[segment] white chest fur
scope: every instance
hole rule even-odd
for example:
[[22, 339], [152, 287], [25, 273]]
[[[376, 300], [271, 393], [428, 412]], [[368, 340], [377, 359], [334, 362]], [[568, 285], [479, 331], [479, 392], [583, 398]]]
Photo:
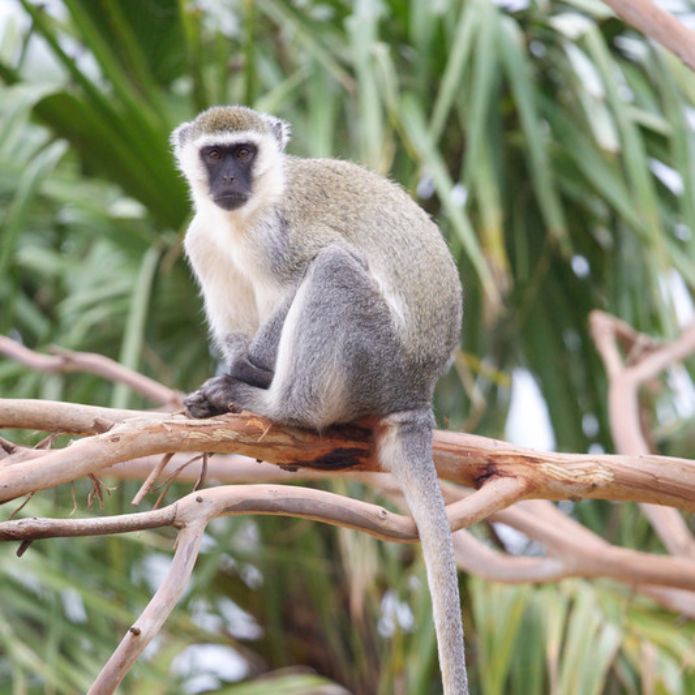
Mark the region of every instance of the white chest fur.
[[206, 312], [212, 333], [216, 341], [221, 345], [227, 334], [239, 332], [251, 337], [282, 300], [286, 290], [279, 285], [271, 275], [267, 260], [263, 258], [258, 245], [253, 243], [253, 227], [245, 226], [244, 230], [238, 229], [229, 216], [204, 213], [196, 215], [186, 235], [185, 249], [202, 290]]

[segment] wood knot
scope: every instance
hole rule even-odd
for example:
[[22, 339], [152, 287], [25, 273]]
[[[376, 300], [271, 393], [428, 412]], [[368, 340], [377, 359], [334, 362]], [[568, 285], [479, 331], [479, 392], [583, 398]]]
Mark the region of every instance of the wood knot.
[[494, 463], [487, 463], [481, 473], [474, 477], [474, 482], [476, 489], [482, 488], [485, 483], [491, 478], [499, 475], [497, 468]]
[[108, 431], [114, 426], [113, 422], [100, 417], [95, 417], [93, 421], [93, 428], [97, 433], [103, 433]]

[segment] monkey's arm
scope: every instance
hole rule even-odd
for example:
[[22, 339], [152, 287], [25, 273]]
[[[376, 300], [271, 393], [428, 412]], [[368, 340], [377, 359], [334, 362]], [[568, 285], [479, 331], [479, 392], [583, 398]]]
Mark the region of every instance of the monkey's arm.
[[[260, 328], [250, 343], [246, 336], [239, 334], [232, 334], [224, 340], [225, 357], [228, 357], [228, 373], [207, 380], [201, 387], [186, 398], [185, 404], [190, 414], [196, 417], [207, 417], [228, 411], [230, 398], [225, 395], [229, 389], [230, 378], [266, 390], [272, 382], [280, 337], [289, 310], [297, 290], [291, 292]], [[211, 393], [218, 393], [218, 398], [210, 398]]]
[[230, 259], [228, 251], [220, 244], [204, 219], [196, 215], [187, 231], [184, 244], [189, 261], [204, 298], [205, 310], [212, 335], [227, 364], [231, 364], [238, 356], [246, 354], [249, 345], [258, 328], [259, 320], [254, 292], [249, 282]]

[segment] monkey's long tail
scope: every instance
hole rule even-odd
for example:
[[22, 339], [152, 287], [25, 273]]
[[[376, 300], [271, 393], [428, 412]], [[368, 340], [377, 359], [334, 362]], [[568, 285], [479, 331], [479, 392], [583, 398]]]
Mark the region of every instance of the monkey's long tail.
[[444, 695], [468, 695], [462, 620], [452, 537], [438, 480], [432, 457], [432, 414], [429, 408], [396, 413], [382, 419], [377, 432], [378, 454], [382, 466], [396, 477], [418, 529], [426, 566], [429, 587], [432, 599], [433, 612]]

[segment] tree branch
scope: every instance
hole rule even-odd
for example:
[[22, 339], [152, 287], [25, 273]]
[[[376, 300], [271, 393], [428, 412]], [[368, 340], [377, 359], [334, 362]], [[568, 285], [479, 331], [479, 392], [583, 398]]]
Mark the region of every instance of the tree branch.
[[[639, 389], [642, 384], [657, 377], [661, 371], [684, 359], [695, 352], [695, 325], [689, 326], [677, 340], [653, 348], [648, 352], [642, 354], [629, 365], [624, 364], [617, 346], [617, 338], [626, 335], [626, 323], [604, 312], [595, 311], [590, 314], [590, 330], [596, 346], [605, 364], [609, 379], [608, 404], [610, 425], [616, 449], [621, 454], [643, 456], [649, 454], [649, 448], [643, 435], [640, 423], [639, 400]], [[641, 508], [666, 547], [674, 554], [695, 558], [695, 540], [679, 512], [650, 504], [642, 504]], [[634, 341], [650, 342], [649, 338], [633, 331]]]
[[695, 33], [672, 15], [659, 7], [649, 0], [603, 0], [611, 9], [627, 23], [666, 48], [680, 58], [683, 63], [695, 72]]
[[[123, 515], [82, 519], [46, 519], [27, 518], [0, 522], [0, 540], [31, 541], [43, 538], [106, 535], [167, 526], [183, 528], [192, 523], [206, 522], [215, 517], [248, 514], [283, 515], [314, 520], [362, 531], [384, 540], [399, 542], [417, 542], [417, 532], [414, 522], [410, 517], [391, 512], [380, 506], [325, 491], [293, 486], [261, 485], [224, 486], [193, 492], [162, 509]], [[489, 481], [478, 491], [446, 507], [452, 530], [466, 527], [487, 517], [494, 511], [517, 500], [523, 493], [523, 482], [500, 478]]]
[[114, 692], [138, 657], [149, 643], [159, 632], [185, 589], [198, 556], [205, 527], [204, 520], [191, 524], [182, 530], [177, 537], [175, 554], [166, 576], [136, 623], [132, 625], [89, 689], [88, 695], [107, 695]]
[[[12, 453], [0, 464], [0, 502], [96, 473], [117, 463], [142, 456], [172, 452], [203, 452], [240, 453], [285, 467], [332, 470], [379, 471], [372, 449], [372, 432], [367, 424], [331, 428], [320, 435], [301, 429], [278, 426], [259, 416], [248, 414], [229, 414], [205, 420], [191, 420], [181, 416], [142, 415], [136, 411], [125, 411], [125, 419], [104, 433], [81, 439], [62, 449], [45, 451], [27, 461]], [[581, 498], [642, 501], [673, 506], [695, 512], [695, 463], [688, 460], [647, 455], [638, 457], [545, 453], [514, 447], [508, 443], [468, 434], [438, 431], [434, 437], [434, 455], [439, 474], [445, 478], [477, 489], [489, 477], [519, 478], [525, 480], [525, 496], [529, 498], [564, 499]], [[0, 428], [22, 419], [16, 415], [23, 410], [33, 413], [44, 410], [36, 422], [48, 423], [54, 404], [49, 402], [0, 400]], [[94, 421], [90, 406], [60, 404], [63, 415], [71, 408], [79, 412], [78, 424]], [[114, 422], [107, 409], [97, 409], [103, 421]]]
[[0, 336], [0, 355], [4, 355], [36, 371], [52, 373], [60, 373], [83, 372], [98, 375], [112, 382], [125, 384], [135, 392], [144, 396], [153, 402], [168, 407], [182, 407], [184, 394], [179, 391], [169, 388], [154, 380], [130, 369], [109, 358], [99, 354], [86, 352], [78, 352], [55, 347], [51, 349], [54, 355], [45, 355], [29, 349], [17, 342], [5, 336]]

